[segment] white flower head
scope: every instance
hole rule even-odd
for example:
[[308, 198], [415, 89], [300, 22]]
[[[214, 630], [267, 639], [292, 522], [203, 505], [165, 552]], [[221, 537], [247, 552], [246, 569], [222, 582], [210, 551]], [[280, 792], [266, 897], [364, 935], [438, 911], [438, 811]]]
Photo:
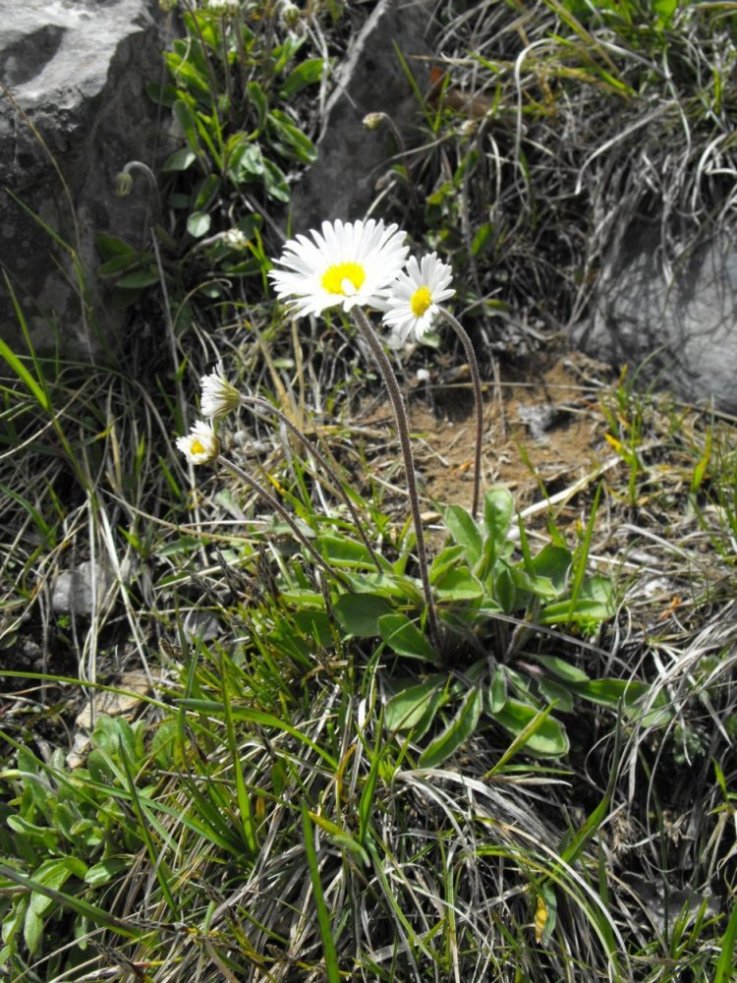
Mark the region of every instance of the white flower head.
[[176, 446], [184, 455], [189, 462], [195, 465], [208, 463], [216, 459], [220, 450], [220, 444], [214, 430], [210, 424], [203, 421], [199, 421], [192, 425], [188, 434], [177, 439]]
[[392, 330], [390, 342], [394, 347], [401, 347], [410, 339], [419, 340], [429, 331], [439, 311], [439, 305], [454, 295], [455, 290], [450, 287], [452, 276], [451, 266], [440, 261], [435, 252], [423, 257], [420, 263], [413, 255], [408, 261], [406, 271], [401, 273], [391, 286], [387, 297], [382, 307], [384, 311], [383, 320]]
[[224, 378], [222, 365], [218, 364], [209, 375], [205, 376], [201, 379], [201, 412], [203, 416], [212, 419], [220, 419], [238, 407], [240, 402], [240, 397], [236, 388]]
[[248, 246], [249, 239], [242, 230], [236, 227], [233, 227], [223, 232], [221, 236], [223, 243], [230, 249], [234, 251], [244, 251]]
[[209, 12], [222, 17], [233, 17], [240, 11], [240, 0], [207, 0], [206, 8]]
[[302, 234], [287, 242], [278, 263], [285, 268], [269, 271], [278, 297], [285, 298], [294, 316], [318, 315], [328, 308], [340, 306], [347, 312], [354, 306], [379, 307], [386, 289], [399, 274], [406, 260], [408, 249], [404, 244], [406, 233], [393, 224], [386, 227], [382, 221], [370, 220], [345, 223], [340, 220], [322, 223], [321, 232], [311, 230], [312, 240]]
[[288, 30], [294, 30], [298, 25], [303, 17], [303, 13], [297, 5], [289, 0], [280, 0], [277, 8], [279, 21], [282, 27]]

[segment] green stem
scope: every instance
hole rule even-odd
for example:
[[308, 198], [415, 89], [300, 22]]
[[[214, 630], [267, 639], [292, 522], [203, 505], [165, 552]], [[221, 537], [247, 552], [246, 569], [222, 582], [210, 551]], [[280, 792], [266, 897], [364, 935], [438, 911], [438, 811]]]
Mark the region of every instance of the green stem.
[[472, 515], [475, 520], [478, 511], [480, 492], [481, 468], [481, 450], [483, 435], [483, 408], [481, 383], [478, 362], [470, 337], [457, 319], [448, 311], [441, 307], [440, 312], [443, 317], [451, 326], [462, 343], [471, 374], [474, 399], [476, 424], [474, 470], [474, 481], [472, 507]]
[[325, 457], [317, 449], [314, 445], [284, 413], [261, 397], [240, 396], [241, 403], [249, 407], [261, 409], [274, 415], [279, 419], [313, 456], [328, 476], [332, 477], [335, 485], [332, 491], [338, 490], [351, 515], [356, 529], [368, 551], [379, 574], [383, 572], [377, 556], [371, 545], [355, 508], [340, 478]]
[[416, 539], [417, 555], [423, 591], [427, 608], [428, 628], [432, 642], [438, 652], [441, 650], [441, 634], [435, 605], [430, 585], [427, 559], [416, 478], [416, 473], [410, 440], [408, 419], [398, 382], [378, 335], [372, 326], [368, 318], [361, 308], [355, 306], [352, 311], [356, 323], [368, 344], [380, 370], [390, 398], [396, 421], [401, 451], [405, 468], [407, 487]]
[[340, 581], [345, 586], [349, 586], [344, 576], [330, 566], [324, 558], [309, 541], [299, 528], [287, 509], [258, 481], [232, 461], [221, 456], [217, 459], [224, 467], [254, 490], [286, 523], [290, 528], [294, 536], [318, 564], [322, 568], [327, 572], [332, 579]]

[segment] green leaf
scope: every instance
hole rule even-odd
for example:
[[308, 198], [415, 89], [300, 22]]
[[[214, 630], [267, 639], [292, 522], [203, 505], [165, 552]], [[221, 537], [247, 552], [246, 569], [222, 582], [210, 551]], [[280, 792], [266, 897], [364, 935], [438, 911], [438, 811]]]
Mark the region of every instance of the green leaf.
[[394, 611], [394, 606], [385, 598], [379, 595], [370, 593], [342, 594], [334, 604], [334, 611], [342, 629], [349, 635], [356, 637], [374, 637], [380, 635], [379, 619], [390, 614]]
[[654, 12], [658, 14], [657, 22], [660, 29], [669, 27], [675, 13], [678, 9], [680, 0], [652, 0], [652, 8]]
[[386, 727], [391, 731], [426, 729], [434, 716], [443, 699], [447, 676], [434, 674], [422, 683], [411, 685], [395, 693], [385, 706], [384, 720]]
[[444, 548], [436, 555], [430, 567], [429, 574], [431, 584], [434, 584], [436, 580], [440, 578], [451, 569], [457, 566], [464, 554], [463, 546], [457, 545], [452, 545]]
[[481, 687], [473, 687], [466, 694], [457, 713], [444, 731], [428, 745], [419, 758], [418, 765], [422, 768], [434, 768], [441, 764], [470, 738], [476, 730], [482, 709], [483, 701]]
[[475, 521], [466, 509], [457, 505], [451, 505], [446, 511], [444, 518], [445, 524], [454, 540], [459, 545], [463, 547], [464, 553], [469, 563], [473, 566], [478, 562], [482, 555], [483, 547], [483, 537]]
[[[38, 951], [43, 937], [44, 923], [43, 919], [30, 904], [26, 909], [24, 920], [23, 933], [24, 941], [30, 955], [35, 955]], [[37, 895], [32, 895], [31, 898], [37, 897]]]
[[249, 141], [245, 134], [239, 133], [230, 138], [226, 147], [226, 174], [235, 184], [246, 183], [255, 179], [262, 180], [265, 172], [264, 161], [261, 149], [258, 143]]
[[200, 238], [209, 232], [211, 225], [211, 216], [205, 212], [195, 211], [188, 216], [187, 223], [187, 232], [194, 238]]
[[92, 866], [88, 869], [84, 878], [85, 883], [94, 888], [98, 888], [108, 883], [117, 875], [130, 869], [130, 861], [120, 857], [111, 857]]
[[471, 245], [471, 252], [473, 256], [477, 256], [484, 251], [491, 240], [493, 235], [493, 226], [489, 223], [483, 223], [477, 230], [473, 238]]
[[431, 644], [420, 631], [414, 623], [401, 613], [392, 613], [380, 617], [378, 623], [381, 637], [392, 650], [398, 654], [406, 657], [424, 659], [432, 662], [436, 662], [436, 654]]
[[503, 668], [498, 666], [495, 670], [488, 692], [489, 706], [489, 711], [491, 715], [495, 715], [505, 704], [508, 698], [507, 676]]
[[484, 594], [484, 589], [481, 583], [471, 572], [467, 567], [463, 567], [450, 570], [443, 576], [434, 582], [434, 591], [439, 601], [466, 601], [480, 599]]
[[651, 686], [643, 681], [605, 678], [571, 684], [571, 688], [581, 697], [594, 703], [615, 709], [621, 704], [625, 713], [631, 718], [638, 718], [642, 716], [642, 723], [646, 726], [658, 726], [664, 724], [671, 718], [672, 714], [668, 707], [667, 695], [662, 690], [658, 693], [648, 713], [642, 714], [644, 704], [651, 693]]
[[160, 279], [158, 270], [152, 269], [142, 269], [125, 275], [115, 282], [116, 288], [129, 289], [141, 289], [159, 283]]
[[[43, 862], [32, 876], [35, 886], [41, 886], [52, 891], [59, 891], [70, 877], [74, 875], [84, 878], [87, 871], [86, 865], [78, 858], [66, 857]], [[42, 891], [35, 890], [31, 893], [24, 921], [24, 939], [30, 953], [35, 954], [38, 950], [43, 937], [44, 915], [54, 904], [54, 899]]]
[[96, 271], [97, 276], [102, 278], [114, 276], [139, 265], [142, 261], [147, 267], [151, 260], [151, 256], [144, 256], [132, 251], [124, 255], [119, 255], [110, 259], [98, 267]]
[[220, 188], [220, 178], [215, 174], [209, 174], [199, 184], [194, 195], [192, 208], [194, 212], [206, 212], [216, 198]]
[[528, 656], [542, 665], [551, 673], [567, 683], [586, 683], [589, 679], [588, 675], [580, 669], [572, 665], [568, 662], [556, 656], [552, 656], [534, 653]]
[[128, 256], [138, 257], [139, 253], [135, 249], [123, 240], [115, 236], [101, 232], [96, 234], [95, 241], [98, 249], [102, 257], [107, 260], [117, 257]]
[[268, 109], [268, 101], [265, 92], [259, 83], [255, 80], [248, 83], [246, 89], [248, 98], [256, 112], [257, 118], [257, 132], [260, 133], [264, 128], [266, 121]]
[[266, 191], [268, 195], [276, 200], [286, 203], [289, 202], [291, 194], [289, 185], [284, 174], [278, 166], [268, 159], [264, 159], [264, 176]]
[[201, 153], [202, 149], [198, 133], [196, 118], [189, 104], [182, 98], [178, 98], [174, 104], [173, 109], [173, 113], [182, 128], [186, 140], [189, 147], [196, 155]]
[[169, 156], [162, 166], [163, 172], [181, 172], [187, 170], [198, 157], [189, 147], [185, 147], [178, 150]]
[[279, 95], [281, 100], [287, 102], [297, 93], [308, 85], [317, 83], [321, 80], [325, 63], [322, 58], [312, 58], [301, 62], [289, 75], [281, 87]]
[[37, 842], [50, 852], [57, 850], [58, 831], [45, 826], [32, 823], [23, 816], [10, 814], [5, 820], [9, 828], [27, 840], [33, 842]]
[[524, 742], [525, 749], [529, 752], [548, 757], [561, 757], [569, 751], [569, 742], [564, 727], [556, 720], [533, 706], [509, 698], [500, 711], [494, 712], [493, 717], [498, 723], [515, 736], [519, 736], [530, 724], [534, 728]]
[[556, 709], [565, 712], [572, 712], [574, 704], [572, 695], [570, 691], [560, 683], [550, 679], [538, 679], [538, 687], [541, 695], [550, 703], [555, 705]]
[[514, 500], [508, 489], [503, 487], [497, 487], [487, 490], [484, 501], [484, 523], [486, 531], [483, 553], [483, 566], [475, 572], [484, 580], [494, 566], [498, 558], [506, 556], [508, 552], [505, 548], [514, 512]]
[[[397, 573], [361, 573], [353, 575], [348, 572], [347, 576], [356, 593], [374, 593], [383, 597], [393, 599], [397, 602], [393, 607], [393, 611], [402, 606], [421, 607], [424, 601], [424, 597], [421, 590], [415, 582], [410, 578]], [[383, 562], [381, 556], [379, 562]]]
[[179, 95], [179, 91], [176, 86], [169, 84], [162, 84], [154, 82], [148, 82], [145, 87], [146, 93], [152, 102], [159, 104], [168, 108], [171, 108]]
[[[304, 609], [306, 610], [295, 611], [292, 615], [293, 622], [297, 630], [308, 638], [313, 640], [319, 645], [325, 647], [330, 646], [333, 640], [333, 635], [331, 629], [331, 617], [327, 611], [316, 609]], [[374, 635], [379, 633], [373, 631]]]
[[546, 604], [541, 611], [538, 619], [541, 625], [580, 625], [586, 628], [597, 626], [612, 617], [613, 613], [611, 598], [602, 601], [594, 598], [586, 597], [579, 597], [573, 604], [570, 598], [560, 601], [554, 601], [550, 604]]
[[516, 608], [517, 594], [518, 594], [512, 573], [506, 564], [498, 564], [492, 575], [492, 597], [501, 607], [502, 611], [507, 614], [513, 613]]
[[313, 163], [317, 156], [316, 148], [310, 139], [292, 123], [286, 114], [278, 110], [272, 110], [267, 119], [267, 128], [273, 145], [279, 149], [284, 156], [294, 158], [300, 162], [306, 164]]
[[323, 554], [330, 564], [335, 567], [375, 570], [376, 566], [373, 557], [365, 543], [343, 536], [329, 535], [322, 535], [315, 540], [316, 547], [321, 550]]
[[530, 568], [529, 572], [537, 577], [547, 578], [558, 593], [566, 589], [568, 576], [572, 561], [571, 553], [567, 549], [547, 543], [530, 562]]

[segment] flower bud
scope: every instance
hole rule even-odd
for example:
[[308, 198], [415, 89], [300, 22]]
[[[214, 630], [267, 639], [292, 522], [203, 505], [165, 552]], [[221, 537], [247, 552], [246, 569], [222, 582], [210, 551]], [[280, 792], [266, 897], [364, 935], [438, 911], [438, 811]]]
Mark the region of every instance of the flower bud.
[[114, 179], [114, 192], [116, 196], [121, 198], [126, 197], [132, 192], [134, 186], [134, 182], [133, 178], [129, 172], [125, 170], [116, 175]]
[[387, 114], [383, 112], [371, 112], [364, 116], [362, 121], [363, 125], [367, 130], [372, 131], [379, 129], [383, 124], [387, 118]]

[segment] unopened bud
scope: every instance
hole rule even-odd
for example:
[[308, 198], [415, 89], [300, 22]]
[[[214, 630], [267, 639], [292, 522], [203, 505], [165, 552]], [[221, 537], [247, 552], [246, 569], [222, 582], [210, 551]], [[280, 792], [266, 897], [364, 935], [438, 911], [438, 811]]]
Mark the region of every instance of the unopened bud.
[[125, 170], [116, 175], [114, 179], [114, 192], [117, 197], [127, 197], [132, 191], [134, 186], [134, 182], [133, 178], [129, 172]]
[[383, 125], [387, 118], [387, 114], [383, 112], [371, 112], [364, 116], [362, 122], [364, 127], [370, 131], [378, 130]]
[[278, 15], [280, 23], [286, 30], [294, 30], [300, 22], [302, 18], [302, 12], [298, 6], [288, 0], [283, 0], [278, 9]]
[[469, 139], [474, 136], [478, 128], [478, 124], [476, 120], [468, 119], [459, 127], [459, 136], [463, 139]]

